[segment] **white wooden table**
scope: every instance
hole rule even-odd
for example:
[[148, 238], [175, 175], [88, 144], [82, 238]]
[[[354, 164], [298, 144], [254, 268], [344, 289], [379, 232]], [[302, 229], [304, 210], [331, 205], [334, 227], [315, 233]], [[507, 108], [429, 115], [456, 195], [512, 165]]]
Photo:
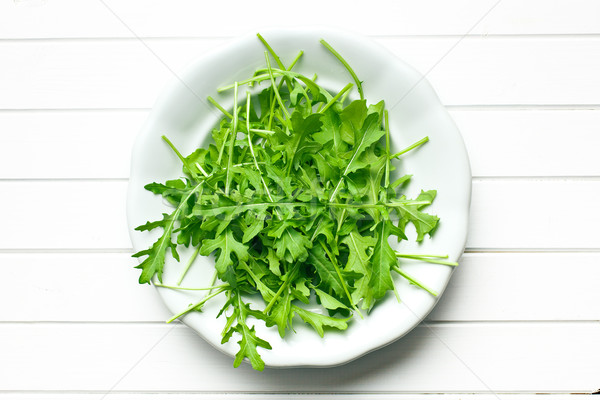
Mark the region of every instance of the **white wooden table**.
[[[401, 1], [389, 0], [330, 2], [227, 1], [0, 0], [0, 208], [3, 214], [0, 232], [0, 400], [9, 399], [212, 399], [325, 399], [330, 397], [376, 400], [428, 398], [460, 399], [533, 399], [537, 393], [550, 393], [555, 400], [600, 390], [600, 108], [600, 2], [593, 0], [520, 1], [516, 0]], [[161, 88], [195, 57], [237, 35], [259, 31], [262, 27], [317, 23], [350, 29], [374, 38], [427, 76], [461, 129], [471, 157], [473, 176], [472, 219], [466, 253], [439, 305], [424, 323], [400, 341], [345, 366], [331, 369], [267, 370], [258, 374], [246, 365], [234, 370], [230, 359], [210, 347], [183, 325], [165, 325], [168, 315], [152, 288], [138, 285], [125, 220], [125, 201], [131, 145]]]

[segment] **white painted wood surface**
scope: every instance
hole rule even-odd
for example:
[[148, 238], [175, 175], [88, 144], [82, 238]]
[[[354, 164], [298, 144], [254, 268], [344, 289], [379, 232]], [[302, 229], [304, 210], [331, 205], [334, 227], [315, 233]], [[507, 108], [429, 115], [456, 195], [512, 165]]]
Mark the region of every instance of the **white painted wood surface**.
[[[571, 104], [591, 106], [600, 104], [600, 84], [597, 80], [597, 72], [600, 68], [600, 36], [586, 36], [574, 41], [564, 37], [506, 37], [480, 36], [467, 38], [443, 37], [425, 38], [377, 37], [373, 39], [425, 74], [445, 105], [562, 105]], [[151, 107], [158, 92], [173, 78], [173, 73], [181, 70], [203, 53], [228, 41], [221, 39], [142, 39], [146, 45], [137, 40], [15, 41], [0, 42], [0, 109], [44, 109], [139, 108]]]
[[[403, 399], [538, 399], [537, 393], [551, 393], [554, 400], [576, 399], [600, 389], [600, 165], [600, 3], [594, 0], [543, 0], [370, 1], [325, 2], [309, 0], [293, 7], [274, 0], [251, 2], [44, 0], [0, 1], [0, 209], [3, 213], [0, 234], [0, 275], [5, 283], [0, 294], [0, 399], [31, 400], [52, 399], [200, 399], [293, 400], [337, 398], [376, 400]], [[131, 145], [158, 93], [173, 76], [195, 58], [235, 36], [273, 26], [302, 24], [343, 27], [372, 37], [427, 76], [461, 129], [470, 155], [474, 177], [470, 233], [466, 251], [444, 296], [426, 322], [398, 342], [342, 367], [320, 370], [268, 370], [260, 375], [247, 367], [232, 369], [230, 359], [209, 346], [183, 325], [164, 325], [169, 316], [151, 287], [138, 285], [125, 220], [125, 201]]]
[[[597, 354], [590, 350], [600, 347], [600, 326], [597, 322], [543, 323], [470, 322], [466, 323], [430, 323], [420, 326], [403, 338], [381, 350], [341, 367], [321, 369], [267, 369], [262, 373], [253, 371], [247, 363], [236, 369], [231, 368], [231, 358], [220, 353], [183, 325], [90, 323], [80, 324], [48, 323], [13, 323], [0, 330], [0, 353], [13, 361], [2, 372], [4, 390], [17, 390], [25, 386], [31, 390], [107, 390], [111, 388], [124, 391], [171, 391], [291, 393], [306, 392], [320, 393], [459, 392], [505, 391], [510, 392], [590, 392], [597, 389], [597, 372], [600, 365]], [[52, 373], [59, 365], [60, 373]]]
[[[432, 322], [473, 321], [584, 321], [600, 320], [600, 307], [590, 307], [589, 304], [600, 304], [600, 252], [501, 252], [469, 253], [464, 255], [439, 303], [427, 319]], [[80, 252], [23, 252], [0, 254], [0, 274], [7, 283], [0, 293], [0, 304], [13, 304], [0, 308], [0, 321], [39, 322], [162, 322], [171, 316], [163, 306], [152, 287], [137, 285], [138, 271], [132, 268], [131, 252], [125, 251], [121, 253], [92, 251]], [[35, 307], [28, 301], [12, 303], [12, 299], [21, 297], [38, 301]], [[110, 296], [99, 295], [109, 289]], [[565, 279], [572, 283], [565, 286]]]
[[[558, 0], [549, 4], [543, 0], [520, 2], [516, 0], [505, 0], [494, 6], [497, 0], [459, 0], [451, 2], [440, 0], [429, 0], [420, 2], [381, 0], [370, 1], [368, 8], [361, 0], [347, 0], [342, 7], [336, 2], [307, 0], [293, 9], [284, 9], [277, 0], [261, 0], [250, 3], [241, 2], [227, 3], [212, 2], [208, 4], [191, 0], [180, 0], [175, 2], [134, 0], [123, 2], [115, 0], [103, 0], [139, 37], [186, 37], [193, 36], [210, 37], [214, 36], [225, 37], [242, 34], [253, 30], [260, 25], [283, 27], [301, 24], [307, 25], [324, 24], [338, 28], [353, 29], [368, 35], [463, 35], [493, 7], [493, 11], [470, 32], [478, 35], [501, 34], [582, 34], [599, 33], [598, 18], [600, 7], [594, 0]], [[0, 3], [0, 38], [131, 37], [131, 32], [121, 24], [110, 11], [99, 2], [71, 0], [15, 0], [16, 8], [11, 1]]]

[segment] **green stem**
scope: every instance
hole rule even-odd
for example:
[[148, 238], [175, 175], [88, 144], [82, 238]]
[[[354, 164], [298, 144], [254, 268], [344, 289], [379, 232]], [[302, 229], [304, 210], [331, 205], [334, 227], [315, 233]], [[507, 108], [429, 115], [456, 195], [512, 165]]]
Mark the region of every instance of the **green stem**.
[[386, 190], [386, 195], [390, 182], [390, 160], [391, 162], [390, 155], [390, 138], [389, 119], [388, 110], [385, 110], [384, 113], [385, 132], [386, 146], [386, 167], [385, 174], [384, 187]]
[[[250, 78], [237, 82], [239, 87], [241, 85], [251, 84], [264, 81], [270, 79], [270, 75], [267, 73], [264, 74], [256, 75], [251, 78]], [[235, 84], [230, 84], [225, 86], [216, 89], [220, 93], [234, 88]], [[274, 75], [279, 75], [281, 74], [274, 70], [272, 71]]]
[[339, 267], [337, 263], [337, 260], [323, 242], [322, 240], [319, 240], [320, 245], [324, 250], [329, 258], [335, 269], [343, 289], [349, 302], [351, 306], [358, 314], [362, 319], [363, 317], [362, 315], [354, 303], [348, 289]]
[[[233, 167], [238, 167], [251, 166], [255, 164], [252, 162], [243, 162], [245, 163], [234, 164]], [[263, 165], [267, 163], [264, 162], [258, 162], [259, 165]]]
[[401, 299], [395, 284], [393, 280], [392, 281], [392, 289], [398, 303], [401, 303]]
[[164, 134], [162, 138], [176, 154], [177, 156], [193, 178], [197, 181], [199, 180], [199, 176], [191, 169], [191, 167], [187, 161], [173, 144]]
[[341, 208], [382, 208], [403, 206], [410, 205], [430, 205], [432, 201], [424, 201], [408, 200], [403, 201], [398, 201], [390, 202], [379, 204], [373, 204], [369, 203], [365, 204], [356, 204], [334, 203], [325, 203], [321, 205], [326, 206]]
[[229, 147], [228, 162], [226, 174], [225, 196], [229, 195], [230, 186], [232, 177], [231, 176], [231, 170], [233, 162], [234, 145], [236, 138], [237, 134], [237, 130], [238, 114], [237, 106], [238, 86], [236, 81], [234, 88], [233, 122], [232, 135], [230, 139]]
[[[268, 130], [271, 130], [274, 118], [274, 112], [276, 101], [274, 101], [274, 92], [272, 89], [269, 98], [269, 106], [270, 104], [269, 117], [267, 127]], [[266, 142], [264, 140], [263, 145], [263, 149]]]
[[413, 257], [432, 258], [439, 258], [446, 259], [450, 257], [447, 255], [439, 255], [419, 254], [408, 254], [396, 252], [396, 255], [400, 257], [404, 256], [409, 257]]
[[[211, 294], [215, 287], [215, 283], [217, 279], [218, 275], [218, 271], [215, 269], [209, 285], [212, 288], [209, 290], [209, 294]], [[226, 285], [222, 285], [223, 287], [227, 287], [230, 285], [224, 284]], [[219, 287], [218, 285], [217, 287]]]
[[420, 140], [411, 145], [397, 153], [394, 154], [389, 157], [392, 158], [396, 158], [414, 149], [415, 148], [420, 146], [425, 143], [429, 141], [428, 135]]
[[286, 70], [291, 71], [295, 65], [299, 60], [304, 53], [303, 49], [302, 51], [301, 49], [298, 54]]
[[438, 296], [438, 293], [431, 289], [426, 286], [414, 278], [398, 268], [397, 266], [393, 266], [392, 269], [400, 275], [406, 279], [413, 284], [425, 290], [429, 293], [436, 297]]
[[233, 115], [231, 114], [226, 110], [215, 100], [210, 96], [209, 97], [208, 95], [207, 100], [221, 111], [227, 118], [232, 119], [233, 117]]
[[[287, 70], [280, 58], [274, 50], [262, 36], [258, 33], [257, 32], [257, 36], [274, 59], [279, 67], [279, 68], [283, 70]], [[292, 87], [291, 81], [289, 77], [283, 77], [286, 82], [289, 88], [289, 89], [291, 93]], [[268, 68], [270, 69], [270, 65]]]
[[226, 212], [229, 213], [237, 213], [248, 209], [268, 207], [287, 206], [296, 206], [298, 207], [305, 206], [325, 208], [329, 207], [340, 208], [379, 208], [398, 207], [410, 205], [428, 205], [432, 203], [429, 201], [418, 201], [408, 200], [401, 202], [394, 202], [379, 204], [361, 204], [325, 203], [315, 203], [317, 204], [301, 202], [264, 202], [258, 203], [240, 204], [224, 206], [209, 207], [203, 206], [200, 210], [193, 213], [196, 215], [201, 215], [210, 211], [215, 215]]
[[200, 246], [197, 246], [195, 250], [190, 258], [177, 283], [177, 285], [180, 285], [191, 266], [196, 259], [198, 255], [200, 250]]
[[267, 315], [276, 302], [283, 292], [285, 290], [289, 287], [290, 283], [294, 280], [299, 268], [300, 263], [298, 260], [294, 266], [287, 276], [286, 280], [280, 287], [271, 300], [267, 305], [263, 311], [264, 314]]
[[349, 83], [338, 93], [320, 110], [317, 112], [323, 113], [333, 105], [335, 104], [338, 99], [353, 87], [353, 83]]
[[400, 254], [396, 253], [396, 256], [400, 258], [410, 259], [427, 262], [429, 263], [436, 264], [452, 266], [458, 266], [458, 263], [454, 262], [439, 260], [427, 258], [423, 256], [415, 256]]
[[348, 90], [342, 97], [340, 100], [340, 103], [343, 105], [345, 102], [350, 93]]
[[265, 137], [275, 134], [275, 132], [271, 130], [261, 129], [255, 129], [253, 128], [249, 130], [250, 132], [259, 134], [263, 134], [266, 135], [262, 137]]
[[246, 115], [246, 123], [248, 132], [247, 137], [249, 148], [253, 159], [254, 165], [260, 176], [262, 184], [271, 203], [273, 203], [273, 199], [271, 195], [270, 191], [265, 181], [261, 171], [259, 167], [257, 159], [254, 150], [251, 138], [250, 129], [250, 122], [249, 118], [250, 110], [250, 104], [251, 96], [249, 92], [247, 92], [246, 101], [247, 101], [246, 108], [247, 106]]
[[197, 161], [195, 164], [195, 165], [199, 170], [205, 177], [208, 177], [209, 175], [202, 167]]
[[165, 322], [170, 323], [198, 307], [202, 307], [206, 302], [207, 301], [221, 293], [225, 291], [227, 289], [223, 287], [224, 288], [221, 288], [216, 292], [206, 296], [203, 299], [196, 303], [192, 304], [186, 308], [186, 309], [179, 313], [175, 315]]
[[322, 44], [340, 61], [350, 74], [355, 82], [360, 96], [360, 100], [364, 100], [364, 95], [362, 87], [362, 82], [358, 78], [355, 72], [341, 55], [329, 44], [323, 39], [321, 39], [320, 42]]
[[211, 291], [215, 289], [221, 288], [225, 288], [229, 286], [228, 284], [224, 284], [220, 285], [207, 287], [203, 288], [192, 288], [176, 286], [166, 285], [155, 282], [152, 282], [154, 286], [166, 288], [176, 290], [197, 291]]
[[272, 48], [266, 40], [259, 34], [261, 33], [257, 33], [257, 36], [263, 44], [267, 50], [272, 56], [276, 62], [278, 66], [282, 69], [286, 69], [284, 65], [281, 61], [279, 57]]
[[265, 50], [265, 56], [267, 65], [273, 90], [274, 90], [275, 96], [279, 104], [287, 119], [291, 118], [282, 100], [276, 85], [274, 77], [269, 58], [268, 54]]
[[221, 165], [222, 156], [224, 152], [224, 149], [227, 143], [228, 137], [229, 139], [229, 134], [231, 131], [232, 130], [228, 129], [225, 134], [223, 140], [223, 142], [219, 151], [219, 155], [217, 161], [217, 165]]

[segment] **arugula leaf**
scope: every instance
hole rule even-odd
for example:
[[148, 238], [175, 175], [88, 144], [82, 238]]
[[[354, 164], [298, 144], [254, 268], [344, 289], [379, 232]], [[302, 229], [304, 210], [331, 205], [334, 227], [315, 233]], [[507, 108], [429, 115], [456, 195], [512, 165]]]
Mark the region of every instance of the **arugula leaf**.
[[234, 310], [232, 315], [228, 318], [227, 329], [223, 335], [223, 339], [226, 343], [235, 331], [240, 334], [241, 339], [238, 343], [240, 348], [236, 355], [233, 366], [238, 368], [246, 357], [250, 361], [253, 368], [257, 370], [262, 371], [265, 365], [256, 348], [260, 347], [271, 350], [271, 345], [264, 340], [257, 337], [254, 327], [249, 327], [246, 322], [246, 318], [250, 315], [255, 316], [262, 317], [258, 312], [251, 310], [247, 303], [244, 302], [240, 293], [237, 290], [233, 295], [230, 302], [226, 303], [228, 305], [234, 305]]
[[374, 248], [377, 241], [374, 237], [368, 236], [363, 236], [355, 230], [351, 232], [340, 242], [347, 246], [349, 250], [348, 260], [345, 269], [353, 271], [362, 275], [354, 284], [354, 290], [352, 294], [352, 301], [356, 304], [363, 298], [362, 308], [367, 310], [371, 308], [375, 299], [370, 281], [372, 273], [371, 260], [371, 254], [368, 253]]
[[[403, 232], [408, 221], [409, 222], [413, 223], [417, 231], [417, 242], [421, 242], [426, 234], [432, 235], [439, 221], [438, 217], [419, 211], [423, 208], [427, 206], [427, 204], [423, 205], [399, 205], [397, 209], [400, 217], [399, 223], [399, 227]], [[433, 190], [421, 191], [420, 195], [414, 200], [421, 202], [426, 202], [430, 205], [436, 197], [437, 191]]]
[[163, 227], [163, 233], [159, 239], [147, 250], [139, 251], [131, 256], [138, 258], [144, 256], [148, 257], [135, 268], [143, 269], [139, 279], [140, 284], [151, 282], [153, 276], [156, 275], [159, 281], [162, 282], [162, 273], [164, 267], [166, 252], [169, 248], [173, 257], [179, 262], [179, 256], [176, 250], [176, 245], [172, 242], [171, 238], [175, 223], [182, 211], [188, 207], [187, 201], [201, 188], [202, 184], [201, 182], [192, 189], [187, 194], [172, 214], [163, 214], [163, 220], [157, 223], [147, 223], [135, 229], [141, 231], [153, 229], [160, 226]]
[[312, 246], [312, 244], [308, 238], [297, 230], [293, 228], [286, 228], [280, 238], [275, 240], [274, 245], [277, 257], [281, 260], [285, 260], [290, 263], [297, 261], [304, 261], [308, 256], [308, 251]]
[[227, 228], [224, 232], [225, 233], [213, 239], [205, 239], [200, 250], [200, 254], [205, 255], [210, 255], [213, 251], [217, 251], [215, 267], [220, 274], [225, 273], [227, 266], [233, 263], [232, 253], [236, 255], [238, 261], [248, 261], [249, 257], [248, 251], [248, 247], [236, 239], [231, 229]]
[[275, 305], [272, 309], [272, 311], [266, 320], [266, 325], [269, 327], [276, 325], [279, 333], [282, 339], [285, 335], [286, 330], [291, 321], [292, 316], [291, 311], [292, 306], [291, 301], [290, 291], [285, 291], [280, 297], [279, 301]]
[[309, 255], [308, 261], [314, 266], [320, 278], [322, 287], [327, 290], [333, 290], [333, 292], [340, 296], [344, 295], [343, 285], [332, 262], [328, 259], [324, 250], [319, 246], [314, 246]]
[[318, 334], [322, 337], [324, 336], [324, 327], [329, 327], [334, 328], [340, 330], [345, 330], [348, 326], [347, 321], [351, 318], [341, 319], [323, 315], [310, 311], [301, 308], [297, 306], [293, 305], [292, 307], [292, 311], [302, 318], [301, 319], [312, 326], [316, 330]]
[[335, 297], [315, 287], [314, 289], [315, 293], [319, 299], [320, 304], [322, 304], [324, 308], [331, 311], [335, 311], [341, 309], [349, 310], [349, 308]]
[[375, 232], [376, 243], [373, 250], [372, 261], [372, 271], [369, 283], [373, 291], [373, 297], [376, 299], [382, 298], [388, 290], [393, 290], [394, 286], [390, 271], [392, 267], [397, 265], [397, 259], [394, 251], [388, 243], [390, 221], [380, 221]]

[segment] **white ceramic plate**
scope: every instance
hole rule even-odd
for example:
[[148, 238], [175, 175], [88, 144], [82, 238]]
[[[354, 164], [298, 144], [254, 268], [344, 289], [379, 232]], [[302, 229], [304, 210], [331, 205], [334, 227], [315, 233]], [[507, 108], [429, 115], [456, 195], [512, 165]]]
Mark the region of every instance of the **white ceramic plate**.
[[[407, 190], [409, 197], [416, 196], [421, 189], [437, 189], [438, 195], [428, 212], [439, 216], [441, 220], [433, 238], [427, 238], [420, 246], [412, 240], [402, 242], [401, 246], [411, 252], [427, 254], [448, 254], [450, 260], [457, 261], [465, 247], [471, 190], [471, 176], [468, 158], [461, 135], [430, 85], [422, 76], [384, 48], [365, 38], [345, 32], [324, 29], [306, 28], [260, 32], [285, 62], [289, 63], [301, 49], [305, 54], [294, 70], [310, 76], [317, 72], [320, 84], [335, 92], [352, 80], [346, 70], [318, 41], [323, 37], [348, 61], [364, 84], [365, 97], [370, 105], [384, 99], [389, 110], [393, 149], [400, 149], [426, 136], [430, 138], [429, 143], [403, 157], [401, 173], [414, 174]], [[251, 35], [234, 41], [204, 56], [179, 75], [159, 98], [134, 146], [127, 209], [130, 234], [135, 251], [148, 248], [161, 232], [141, 233], [133, 229], [148, 220], [158, 219], [168, 208], [160, 198], [143, 189], [148, 182], [161, 182], [181, 176], [181, 164], [161, 139], [164, 133], [185, 155], [206, 144], [210, 130], [222, 116], [204, 100], [210, 95], [226, 106], [232, 106], [231, 94], [217, 94], [217, 88], [251, 76], [256, 68], [264, 65], [264, 48], [255, 35]], [[255, 322], [258, 335], [271, 343], [273, 350], [259, 349], [265, 364], [272, 367], [331, 366], [347, 362], [400, 338], [414, 327], [431, 311], [437, 299], [396, 275], [396, 284], [402, 303], [398, 302], [392, 294], [363, 319], [356, 317], [346, 332], [330, 331], [322, 338], [300, 321], [294, 324], [295, 333], [291, 332], [283, 340], [274, 328], [267, 328], [259, 321]], [[217, 297], [207, 304], [203, 313], [190, 313], [182, 320], [219, 350], [234, 356], [238, 349], [236, 337], [224, 345], [220, 344], [224, 318], [215, 319], [224, 299]], [[441, 294], [453, 271], [453, 267], [404, 261], [401, 268]], [[202, 294], [158, 288], [158, 292], [171, 312], [177, 313], [199, 299]], [[183, 286], [201, 287], [208, 284], [213, 274], [212, 257], [201, 257], [187, 275]], [[184, 266], [168, 259], [163, 279], [164, 284], [174, 284]], [[409, 240], [416, 236], [408, 226]], [[190, 253], [183, 251], [181, 259], [186, 260]]]

